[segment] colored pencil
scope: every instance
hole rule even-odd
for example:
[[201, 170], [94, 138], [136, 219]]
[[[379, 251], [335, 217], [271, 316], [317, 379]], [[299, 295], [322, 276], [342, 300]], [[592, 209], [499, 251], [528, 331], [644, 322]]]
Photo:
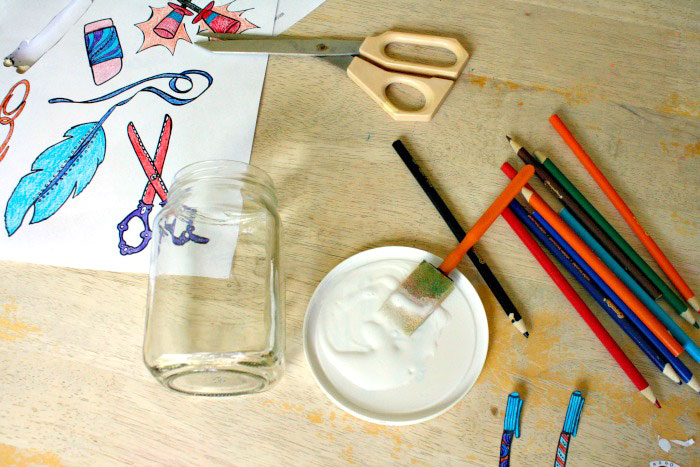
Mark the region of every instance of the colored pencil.
[[642, 302], [662, 323], [695, 361], [700, 363], [700, 349], [690, 338], [666, 313], [654, 300], [649, 297], [629, 275], [586, 230], [567, 209], [563, 209], [559, 214], [562, 219], [598, 256], [623, 283], [629, 287], [632, 291]]
[[684, 319], [697, 328], [700, 328], [694, 317], [690, 308], [642, 258], [604, 217], [584, 196], [556, 165], [551, 159], [539, 151], [535, 151], [535, 155], [549, 172], [559, 183], [612, 239], [625, 253], [660, 290], [664, 298], [675, 311]]
[[660, 408], [660, 405], [647, 381], [622, 350], [576, 292], [534, 239], [517, 219], [511, 209], [507, 208], [501, 214], [525, 245], [566, 297], [589, 327], [643, 396]]
[[581, 222], [592, 234], [632, 276], [643, 288], [647, 293], [656, 299], [661, 297], [661, 292], [625, 254], [585, 211], [577, 204], [574, 198], [569, 195], [557, 181], [535, 157], [531, 155], [523, 145], [509, 136], [506, 136], [517, 156], [527, 164], [535, 166], [537, 176], [543, 183]]
[[[670, 351], [675, 356], [680, 355], [684, 349], [671, 335], [658, 320], [641, 302], [609, 269], [592, 251], [561, 219], [552, 209], [527, 183], [521, 191], [531, 206], [545, 218], [548, 222], [596, 272]], [[511, 178], [518, 172], [507, 162], [502, 165], [501, 169]]]
[[[687, 367], [680, 359], [672, 354], [649, 330], [609, 286], [590, 266], [586, 261], [582, 259], [560, 235], [538, 213], [534, 213], [535, 217], [545, 229], [566, 252], [577, 260], [582, 268], [612, 301], [615, 306], [619, 308], [621, 312], [633, 322], [637, 327], [651, 342], [654, 346], [668, 361], [683, 381], [687, 383], [695, 392], [700, 392], [700, 384]], [[571, 215], [565, 211], [565, 215]]]
[[[408, 150], [400, 140], [396, 140], [392, 145], [395, 150], [454, 235], [459, 242], [466, 236], [466, 232], [452, 213], [443, 199], [430, 182]], [[527, 338], [529, 334], [519, 312], [487, 264], [472, 247], [467, 253], [468, 256], [483, 279], [494, 295], [515, 328]]]
[[[574, 252], [564, 249], [565, 243], [559, 242], [549, 234], [543, 225], [545, 222], [541, 218], [535, 219], [536, 213], [531, 214], [515, 200], [509, 206], [516, 216], [559, 262], [584, 288], [604, 310], [645, 354], [660, 371], [676, 383], [680, 384], [680, 378], [672, 366], [632, 322], [616, 307], [612, 300], [596, 283], [592, 277], [595, 273], [587, 274], [581, 266], [582, 259]], [[663, 349], [667, 351], [663, 345], [659, 343]], [[652, 333], [651, 337], [655, 339]]]
[[700, 303], [695, 295], [659, 247], [641, 226], [632, 212], [607, 179], [594, 163], [557, 115], [553, 114], [549, 120], [552, 125], [609, 199], [654, 259], [691, 307], [696, 311], [700, 311]]

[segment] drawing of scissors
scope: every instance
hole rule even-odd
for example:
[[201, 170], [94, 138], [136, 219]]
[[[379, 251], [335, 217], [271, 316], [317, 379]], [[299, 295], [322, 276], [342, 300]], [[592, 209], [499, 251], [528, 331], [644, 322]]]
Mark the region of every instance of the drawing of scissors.
[[[455, 38], [389, 31], [382, 34], [361, 40], [307, 39], [294, 39], [281, 37], [256, 39], [241, 38], [240, 34], [226, 34], [203, 32], [199, 35], [223, 40], [195, 42], [200, 46], [215, 53], [265, 53], [275, 55], [318, 56], [346, 70], [349, 77], [386, 111], [394, 119], [400, 121], [430, 121], [446, 97], [465, 66], [469, 55]], [[395, 43], [443, 48], [453, 53], [456, 58], [455, 63], [445, 66], [423, 64], [389, 57], [384, 49], [391, 43]], [[391, 84], [403, 84], [413, 87], [421, 93], [425, 100], [425, 105], [417, 110], [398, 109], [387, 97], [386, 90]]]
[[[137, 253], [145, 249], [152, 237], [152, 231], [149, 224], [149, 217], [152, 210], [156, 194], [161, 200], [161, 207], [167, 203], [167, 189], [162, 179], [161, 174], [168, 149], [172, 130], [172, 118], [166, 114], [154, 158], [150, 157], [133, 123], [129, 123], [127, 127], [128, 138], [148, 179], [144, 192], [135, 210], [128, 214], [117, 226], [119, 233], [119, 250], [121, 255], [129, 255]], [[189, 221], [184, 232], [178, 236], [174, 234], [174, 224], [166, 225], [166, 229], [173, 235], [173, 244], [182, 245], [191, 240], [196, 243], [207, 243], [209, 239], [193, 234], [194, 227], [191, 221]], [[128, 229], [129, 221], [137, 217], [143, 223], [143, 230], [139, 235], [143, 241], [137, 246], [128, 245], [123, 235]]]
[[[14, 127], [14, 121], [22, 112], [25, 106], [30, 90], [30, 83], [26, 80], [20, 80], [10, 89], [0, 105], [0, 125], [9, 125], [9, 129], [4, 141], [0, 145], [0, 161], [3, 160], [9, 149], [9, 142], [13, 133]], [[25, 88], [24, 94], [21, 101], [13, 110], [9, 111], [6, 109], [13, 96], [13, 93], [19, 85], [23, 85]]]

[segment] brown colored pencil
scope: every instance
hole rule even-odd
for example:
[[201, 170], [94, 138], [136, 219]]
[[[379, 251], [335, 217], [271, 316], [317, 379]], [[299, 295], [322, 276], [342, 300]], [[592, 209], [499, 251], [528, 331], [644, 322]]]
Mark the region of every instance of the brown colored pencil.
[[569, 210], [591, 234], [634, 279], [644, 290], [647, 294], [656, 300], [662, 296], [661, 292], [604, 231], [600, 227], [590, 216], [535, 157], [531, 155], [523, 145], [509, 136], [506, 136], [516, 154], [523, 162], [534, 166], [538, 177], [543, 183]]

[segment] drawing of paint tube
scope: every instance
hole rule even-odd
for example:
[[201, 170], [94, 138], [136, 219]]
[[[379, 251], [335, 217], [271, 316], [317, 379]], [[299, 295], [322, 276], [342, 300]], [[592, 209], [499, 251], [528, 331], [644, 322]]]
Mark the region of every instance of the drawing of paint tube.
[[84, 27], [84, 36], [89, 65], [92, 71], [93, 79], [96, 85], [101, 85], [114, 77], [121, 71], [123, 54], [116, 27], [114, 25], [112, 20], [108, 18], [86, 24]]
[[213, 11], [214, 1], [212, 1], [204, 7], [193, 20], [193, 25], [204, 19], [205, 22], [213, 32], [218, 33], [235, 34], [240, 29], [241, 23], [235, 19], [218, 13]]
[[18, 73], [24, 73], [46, 53], [62, 38], [72, 25], [76, 23], [92, 4], [94, 0], [71, 0], [66, 7], [62, 10], [37, 34], [29, 41], [25, 40], [21, 42], [17, 48], [5, 58], [3, 63], [7, 67], [16, 67]]
[[193, 13], [179, 5], [169, 2], [168, 4], [173, 10], [162, 20], [155, 26], [153, 30], [155, 34], [164, 39], [173, 39], [175, 36], [185, 16], [192, 16]]

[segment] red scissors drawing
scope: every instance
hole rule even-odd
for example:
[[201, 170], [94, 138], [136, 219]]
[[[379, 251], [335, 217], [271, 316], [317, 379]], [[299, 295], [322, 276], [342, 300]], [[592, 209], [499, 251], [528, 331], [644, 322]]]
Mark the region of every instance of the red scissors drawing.
[[[132, 121], [128, 124], [127, 131], [130, 142], [148, 179], [144, 192], [135, 210], [128, 214], [117, 226], [119, 233], [119, 250], [121, 255], [129, 255], [137, 253], [145, 249], [152, 237], [152, 231], [149, 224], [149, 218], [156, 195], [161, 199], [161, 207], [167, 203], [167, 189], [162, 179], [161, 174], [168, 149], [172, 130], [172, 119], [166, 113], [156, 151], [155, 158], [151, 158], [144, 146], [142, 141]], [[196, 243], [207, 243], [209, 239], [193, 234], [194, 227], [190, 221], [182, 234], [177, 237], [174, 233], [174, 223], [166, 225], [166, 229], [173, 235], [173, 242], [179, 246], [191, 240]], [[129, 245], [124, 238], [124, 233], [128, 230], [130, 221], [135, 218], [140, 219], [143, 224], [143, 231], [139, 234], [142, 240], [140, 244], [136, 246]]]
[[[30, 83], [26, 80], [19, 80], [9, 91], [0, 105], [0, 125], [9, 125], [9, 130], [7, 135], [4, 140], [0, 145], [0, 161], [3, 160], [9, 149], [9, 142], [14, 130], [14, 121], [21, 113], [26, 104], [26, 102], [30, 89]], [[13, 91], [20, 85], [24, 85], [25, 89], [21, 102], [11, 111], [6, 110], [8, 105], [13, 96]]]

